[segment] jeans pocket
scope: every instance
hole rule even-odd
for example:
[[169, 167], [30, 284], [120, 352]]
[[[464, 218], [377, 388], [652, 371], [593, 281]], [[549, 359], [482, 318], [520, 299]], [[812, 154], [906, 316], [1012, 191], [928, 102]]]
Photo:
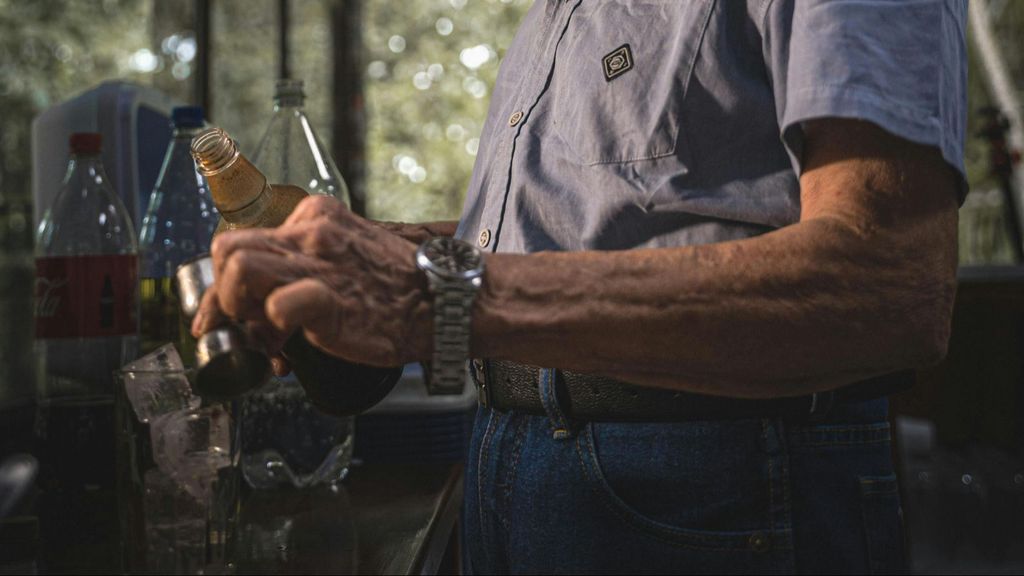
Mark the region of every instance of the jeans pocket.
[[710, 551], [742, 551], [758, 553], [791, 547], [789, 530], [772, 531], [770, 518], [771, 490], [765, 455], [752, 459], [752, 452], [759, 452], [760, 423], [753, 420], [745, 430], [743, 425], [723, 431], [719, 423], [653, 424], [626, 424], [592, 423], [585, 426], [576, 437], [576, 449], [585, 479], [600, 505], [611, 512], [634, 532], [679, 546]]
[[859, 478], [864, 532], [869, 569], [871, 574], [905, 573], [907, 569], [904, 556], [902, 520], [897, 479], [894, 474], [880, 477], [863, 476]]

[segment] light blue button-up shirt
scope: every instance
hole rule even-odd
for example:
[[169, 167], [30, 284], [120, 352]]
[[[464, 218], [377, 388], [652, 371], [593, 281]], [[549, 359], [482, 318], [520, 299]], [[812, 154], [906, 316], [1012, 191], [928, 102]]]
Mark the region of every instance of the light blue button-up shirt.
[[501, 65], [457, 235], [490, 251], [525, 253], [547, 250], [623, 249], [700, 244], [754, 236], [798, 221], [799, 181], [803, 121], [827, 116], [866, 119], [901, 137], [940, 149], [945, 159], [962, 174], [966, 102], [965, 0], [536, 0]]

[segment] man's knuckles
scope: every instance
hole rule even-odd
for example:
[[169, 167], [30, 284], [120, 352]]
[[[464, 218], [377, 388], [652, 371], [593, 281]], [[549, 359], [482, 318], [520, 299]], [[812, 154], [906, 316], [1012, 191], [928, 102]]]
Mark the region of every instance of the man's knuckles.
[[230, 316], [238, 318], [246, 316], [262, 316], [262, 301], [268, 291], [274, 287], [285, 282], [284, 273], [286, 272], [283, 261], [278, 265], [270, 260], [265, 253], [246, 249], [233, 251], [226, 260], [222, 272], [217, 280], [219, 287], [219, 298], [222, 309]]
[[311, 223], [308, 229], [305, 244], [307, 248], [311, 249], [313, 253], [317, 254], [321, 253], [328, 247], [332, 245], [337, 238], [339, 231], [334, 223], [326, 219], [320, 219]]
[[341, 216], [339, 208], [343, 208], [343, 205], [336, 199], [332, 197], [321, 195], [311, 195], [301, 201], [296, 207], [286, 222], [293, 223], [319, 218], [326, 215], [336, 216], [337, 215]]
[[252, 251], [243, 249], [232, 252], [225, 260], [220, 280], [228, 292], [237, 289], [239, 284], [243, 283], [251, 276], [256, 273], [260, 272], [256, 264], [256, 254]]

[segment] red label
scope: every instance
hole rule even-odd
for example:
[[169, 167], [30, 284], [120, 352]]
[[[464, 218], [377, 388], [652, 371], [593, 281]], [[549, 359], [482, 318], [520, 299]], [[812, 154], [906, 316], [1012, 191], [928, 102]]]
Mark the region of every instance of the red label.
[[36, 259], [36, 338], [89, 338], [115, 336], [137, 333], [136, 313], [137, 259], [136, 255], [91, 255], [70, 257], [45, 257]]

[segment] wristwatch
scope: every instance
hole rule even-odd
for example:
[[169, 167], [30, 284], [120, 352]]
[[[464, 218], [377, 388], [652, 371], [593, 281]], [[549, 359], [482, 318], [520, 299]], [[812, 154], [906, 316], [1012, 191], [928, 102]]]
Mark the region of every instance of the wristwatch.
[[470, 319], [473, 302], [482, 282], [484, 263], [482, 250], [466, 242], [448, 237], [435, 237], [424, 242], [419, 248], [416, 255], [417, 266], [425, 272], [434, 301], [434, 345], [430, 378], [428, 380], [428, 394], [459, 394], [463, 391], [465, 380], [465, 364], [469, 354]]

